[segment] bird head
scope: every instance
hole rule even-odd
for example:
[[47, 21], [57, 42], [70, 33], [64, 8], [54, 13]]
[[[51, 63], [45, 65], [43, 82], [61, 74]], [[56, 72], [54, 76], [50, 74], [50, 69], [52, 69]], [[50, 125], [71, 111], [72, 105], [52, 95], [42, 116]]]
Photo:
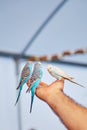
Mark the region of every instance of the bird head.
[[53, 66], [52, 65], [48, 65], [47, 68], [47, 69], [50, 74], [53, 70]]

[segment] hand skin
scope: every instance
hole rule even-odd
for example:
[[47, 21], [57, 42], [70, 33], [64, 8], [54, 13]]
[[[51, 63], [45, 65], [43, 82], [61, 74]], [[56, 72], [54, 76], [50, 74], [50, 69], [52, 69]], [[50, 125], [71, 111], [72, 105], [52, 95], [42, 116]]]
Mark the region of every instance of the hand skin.
[[62, 79], [61, 81], [57, 80], [51, 84], [49, 85], [43, 82], [41, 82], [39, 86], [36, 90], [36, 96], [47, 103], [50, 107], [56, 114], [61, 120], [64, 125], [65, 125], [68, 130], [87, 130], [87, 109], [84, 107], [80, 105], [73, 100], [65, 94], [64, 94], [63, 90], [64, 86], [64, 80]]

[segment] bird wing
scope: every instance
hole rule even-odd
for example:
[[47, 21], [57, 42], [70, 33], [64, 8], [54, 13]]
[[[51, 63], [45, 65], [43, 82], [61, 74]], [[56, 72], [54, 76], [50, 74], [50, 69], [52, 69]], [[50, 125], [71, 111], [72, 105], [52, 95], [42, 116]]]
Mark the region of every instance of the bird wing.
[[66, 79], [72, 80], [71, 79], [73, 78], [69, 76], [63, 71], [57, 67], [53, 67], [53, 69], [52, 73], [56, 74], [54, 75], [56, 76], [60, 76]]
[[28, 89], [27, 88], [26, 93], [29, 92], [30, 92], [30, 91], [34, 85], [36, 83], [40, 84], [37, 82], [41, 82], [39, 81], [40, 79], [39, 78], [33, 81], [32, 82], [31, 84], [30, 82]]
[[30, 68], [29, 67], [25, 68], [24, 66], [24, 70], [23, 68], [21, 75], [22, 80], [29, 76], [30, 74]]

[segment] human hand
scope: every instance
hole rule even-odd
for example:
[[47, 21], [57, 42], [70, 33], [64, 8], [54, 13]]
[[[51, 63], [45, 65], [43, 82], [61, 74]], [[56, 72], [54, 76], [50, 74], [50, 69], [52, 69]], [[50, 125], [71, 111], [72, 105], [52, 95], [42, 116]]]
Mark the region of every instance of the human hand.
[[54, 96], [54, 99], [57, 95], [58, 97], [58, 93], [63, 92], [64, 85], [64, 81], [62, 78], [61, 80], [57, 80], [53, 82], [53, 83], [49, 85], [43, 82], [40, 83], [38, 88], [36, 90], [36, 96], [42, 100], [46, 102], [48, 102], [51, 98], [52, 100]]

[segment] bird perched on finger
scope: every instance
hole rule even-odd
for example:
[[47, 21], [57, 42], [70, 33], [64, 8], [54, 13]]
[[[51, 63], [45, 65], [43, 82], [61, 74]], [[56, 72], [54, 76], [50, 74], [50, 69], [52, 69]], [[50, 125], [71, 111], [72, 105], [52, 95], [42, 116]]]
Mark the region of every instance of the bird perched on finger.
[[32, 69], [33, 65], [31, 61], [28, 61], [23, 68], [22, 72], [21, 73], [20, 81], [18, 87], [16, 89], [18, 90], [19, 88], [19, 91], [17, 99], [15, 105], [16, 105], [18, 101], [21, 94], [21, 91], [24, 85], [24, 84], [28, 82], [32, 74]]
[[66, 73], [59, 68], [55, 66], [51, 65], [48, 65], [47, 69], [48, 71], [51, 75], [52, 76], [55, 78], [60, 80], [61, 79], [65, 79], [80, 86], [83, 87], [84, 87], [84, 86], [74, 81], [74, 79], [66, 74]]
[[27, 93], [29, 91], [30, 92], [31, 90], [31, 99], [30, 112], [31, 114], [33, 102], [34, 101], [34, 97], [36, 89], [39, 85], [39, 84], [41, 81], [43, 74], [42, 67], [40, 62], [36, 62], [34, 66], [33, 72], [31, 77], [28, 83], [27, 84], [29, 88], [27, 89]]

